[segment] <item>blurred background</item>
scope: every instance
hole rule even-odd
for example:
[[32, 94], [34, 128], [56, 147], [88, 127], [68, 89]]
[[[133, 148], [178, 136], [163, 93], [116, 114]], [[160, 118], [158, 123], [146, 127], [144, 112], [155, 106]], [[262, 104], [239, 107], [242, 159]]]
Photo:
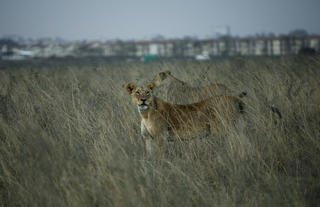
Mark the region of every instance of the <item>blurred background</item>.
[[219, 57], [234, 56], [275, 56], [304, 54], [313, 55], [320, 51], [320, 27], [319, 23], [320, 15], [320, 0], [284, 0], [280, 1], [274, 0], [263, 1], [259, 0], [200, 0], [196, 1], [186, 0], [164, 0], [160, 1], [148, 0], [131, 1], [127, 0], [84, 0], [80, 1], [72, 0], [67, 1], [59, 0], [54, 1], [32, 0], [25, 1], [13, 0], [8, 0], [0, 2], [0, 56], [2, 60], [18, 60], [38, 58], [67, 58], [98, 57], [131, 61], [150, 61], [161, 59], [176, 58], [206, 60]]
[[[84, 206], [181, 206], [185, 207], [204, 206], [287, 206], [292, 207], [319, 206], [320, 198], [320, 0], [100, 0], [0, 0], [0, 207], [35, 206], [57, 207]], [[143, 86], [162, 71], [171, 71], [162, 86], [155, 90], [156, 96], [172, 104], [193, 103], [202, 99], [203, 89], [228, 87], [227, 99], [244, 91], [248, 94], [243, 100], [246, 112], [237, 125], [233, 120], [222, 119], [227, 114], [225, 108], [215, 107], [217, 129], [198, 139], [182, 142], [193, 135], [187, 133], [185, 137], [172, 136], [174, 142], [164, 142], [164, 149], [149, 155], [145, 151], [145, 144], [142, 137], [138, 109], [125, 89], [128, 82]], [[205, 94], [215, 99], [220, 90]], [[190, 119], [187, 124], [198, 121]]]

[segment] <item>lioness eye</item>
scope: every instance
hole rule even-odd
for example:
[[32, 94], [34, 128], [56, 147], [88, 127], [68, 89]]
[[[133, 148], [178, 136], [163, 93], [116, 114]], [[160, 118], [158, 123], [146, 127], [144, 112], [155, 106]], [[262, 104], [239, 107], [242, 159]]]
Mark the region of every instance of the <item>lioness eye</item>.
[[140, 93], [138, 92], [136, 92], [136, 95], [140, 95]]
[[148, 92], [145, 94], [150, 95], [150, 93]]

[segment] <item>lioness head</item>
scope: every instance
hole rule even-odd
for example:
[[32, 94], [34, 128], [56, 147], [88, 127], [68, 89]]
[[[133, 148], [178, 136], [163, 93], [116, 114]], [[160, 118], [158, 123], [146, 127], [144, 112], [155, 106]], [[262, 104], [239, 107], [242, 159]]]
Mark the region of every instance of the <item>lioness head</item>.
[[147, 110], [152, 106], [153, 102], [153, 91], [155, 87], [155, 85], [152, 81], [151, 83], [147, 84], [148, 85], [144, 88], [137, 87], [136, 85], [132, 84], [131, 83], [127, 84], [126, 89], [131, 96], [135, 104], [137, 104], [138, 108], [139, 111], [141, 112]]
[[171, 72], [169, 71], [163, 71], [165, 72], [161, 72], [156, 75], [153, 80], [153, 83], [157, 86], [159, 86], [163, 80], [164, 81], [170, 74], [171, 76]]

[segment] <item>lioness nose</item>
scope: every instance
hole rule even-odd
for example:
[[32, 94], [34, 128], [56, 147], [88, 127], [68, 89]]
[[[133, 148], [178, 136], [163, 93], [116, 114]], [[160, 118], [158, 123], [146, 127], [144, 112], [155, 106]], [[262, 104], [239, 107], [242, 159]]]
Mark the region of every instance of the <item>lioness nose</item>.
[[141, 99], [142, 102], [145, 102], [147, 100], [145, 99]]

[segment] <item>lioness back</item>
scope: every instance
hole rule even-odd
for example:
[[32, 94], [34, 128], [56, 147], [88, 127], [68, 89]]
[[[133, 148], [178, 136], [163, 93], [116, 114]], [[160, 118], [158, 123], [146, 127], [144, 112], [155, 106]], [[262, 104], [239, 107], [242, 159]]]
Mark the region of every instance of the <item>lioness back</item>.
[[162, 108], [157, 109], [167, 121], [170, 127], [172, 127], [178, 134], [182, 134], [186, 131], [191, 131], [188, 129], [193, 128], [193, 131], [200, 131], [206, 129], [209, 125], [215, 130], [213, 131], [218, 131], [218, 128], [221, 127], [221, 122], [228, 123], [235, 123], [239, 117], [239, 115], [243, 113], [243, 107], [244, 105], [242, 101], [235, 97], [222, 95], [224, 96], [217, 96], [213, 98], [209, 98], [197, 103], [182, 105], [184, 104], [167, 104]]
[[180, 104], [185, 104], [197, 102], [213, 96], [225, 94], [231, 91], [224, 84], [216, 83], [212, 83], [208, 85], [200, 87], [193, 87], [181, 80], [173, 76], [170, 71], [164, 71], [166, 72], [161, 72], [157, 74], [153, 80], [156, 86], [161, 86], [159, 85], [166, 86], [161, 90], [163, 95], [160, 95], [166, 99], [170, 102]]
[[217, 83], [212, 83], [206, 86], [202, 87], [193, 87], [177, 84], [176, 84], [172, 82], [169, 86], [168, 88], [167, 97], [168, 101], [175, 103], [181, 104], [185, 104], [197, 102], [215, 96], [225, 94], [229, 92], [228, 88], [225, 85]]

